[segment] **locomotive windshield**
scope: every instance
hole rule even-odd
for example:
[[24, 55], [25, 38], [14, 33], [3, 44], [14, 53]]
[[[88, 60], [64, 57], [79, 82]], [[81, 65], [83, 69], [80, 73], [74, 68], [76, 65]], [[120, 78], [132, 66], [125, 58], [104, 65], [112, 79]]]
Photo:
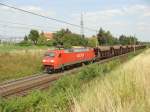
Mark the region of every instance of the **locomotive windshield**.
[[55, 57], [55, 53], [53, 52], [48, 52], [44, 54], [46, 55], [44, 56]]

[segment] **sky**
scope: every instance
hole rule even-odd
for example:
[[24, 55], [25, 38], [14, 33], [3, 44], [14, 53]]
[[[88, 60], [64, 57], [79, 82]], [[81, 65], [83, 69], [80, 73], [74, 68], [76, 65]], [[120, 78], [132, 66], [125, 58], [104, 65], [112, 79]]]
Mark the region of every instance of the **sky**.
[[[30, 11], [50, 17], [56, 18], [57, 19], [62, 20], [75, 24], [80, 25], [81, 17], [81, 12], [83, 15], [84, 26], [89, 28], [98, 30], [102, 27], [105, 30], [109, 30], [114, 36], [118, 37], [123, 34], [128, 35], [133, 35], [137, 36], [139, 40], [146, 41], [150, 41], [149, 33], [150, 31], [150, 0], [0, 0], [1, 3], [3, 3], [17, 7], [22, 9]], [[71, 29], [72, 32], [80, 33], [81, 29], [80, 28], [76, 28], [72, 26], [61, 23], [58, 23], [54, 21], [35, 16], [10, 9], [3, 6], [0, 6], [0, 36], [6, 37], [3, 35], [6, 35], [12, 37], [20, 37], [28, 34], [31, 28], [36, 29], [40, 31], [50, 32], [54, 32], [60, 29], [61, 28], [67, 28]], [[84, 34], [87, 36], [95, 35], [97, 33], [94, 31], [92, 31], [84, 29]]]

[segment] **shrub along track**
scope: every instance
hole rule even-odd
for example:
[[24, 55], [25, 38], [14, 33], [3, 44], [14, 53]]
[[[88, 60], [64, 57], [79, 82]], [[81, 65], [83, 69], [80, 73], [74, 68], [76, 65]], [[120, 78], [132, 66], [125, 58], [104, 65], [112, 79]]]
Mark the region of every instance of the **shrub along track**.
[[[2, 83], [1, 85], [0, 83], [0, 95], [1, 97], [5, 97], [6, 98], [12, 96], [10, 97], [15, 96], [24, 96], [32, 90], [37, 89], [42, 90], [47, 88], [51, 86], [53, 82], [57, 80], [61, 77], [65, 75], [68, 75], [81, 69], [81, 67], [77, 68], [75, 68], [68, 71], [66, 71], [62, 73], [48, 74], [41, 73], [36, 75], [22, 78], [15, 80], [10, 81]], [[115, 59], [121, 58], [125, 58], [130, 53], [125, 54], [121, 55], [106, 59], [101, 60], [101, 61], [95, 63], [100, 64], [105, 63]]]

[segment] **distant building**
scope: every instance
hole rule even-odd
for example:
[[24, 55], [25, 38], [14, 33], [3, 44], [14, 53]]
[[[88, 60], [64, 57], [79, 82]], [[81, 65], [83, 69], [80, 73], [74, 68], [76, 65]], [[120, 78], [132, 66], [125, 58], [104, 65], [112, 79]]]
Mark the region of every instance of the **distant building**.
[[47, 42], [49, 40], [52, 40], [54, 35], [54, 33], [50, 32], [45, 32], [43, 33], [46, 38]]

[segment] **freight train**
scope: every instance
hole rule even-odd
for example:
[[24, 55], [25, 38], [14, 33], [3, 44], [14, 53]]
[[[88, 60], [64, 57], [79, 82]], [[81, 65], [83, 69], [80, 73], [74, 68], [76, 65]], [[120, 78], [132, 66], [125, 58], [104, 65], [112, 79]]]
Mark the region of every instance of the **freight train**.
[[100, 60], [109, 58], [120, 55], [125, 54], [129, 52], [131, 52], [135, 50], [142, 49], [146, 47], [145, 45], [130, 45], [126, 46], [101, 46], [93, 48], [80, 48], [64, 49], [48, 50], [45, 54], [42, 61], [44, 67], [44, 71], [46, 71], [48, 73], [52, 73], [56, 71], [64, 70], [67, 67], [76, 66], [74, 65], [81, 64], [85, 64], [91, 62], [99, 61]]

